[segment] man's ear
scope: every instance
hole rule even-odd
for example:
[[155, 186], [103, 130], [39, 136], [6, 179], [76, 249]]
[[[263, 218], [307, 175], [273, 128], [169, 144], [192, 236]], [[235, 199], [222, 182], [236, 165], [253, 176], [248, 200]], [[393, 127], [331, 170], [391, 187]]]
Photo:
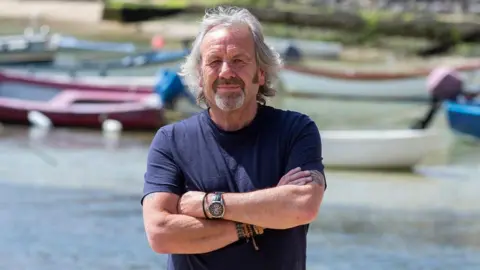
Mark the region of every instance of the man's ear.
[[260, 86], [266, 85], [265, 84], [265, 72], [263, 70], [259, 69], [258, 74], [258, 82]]

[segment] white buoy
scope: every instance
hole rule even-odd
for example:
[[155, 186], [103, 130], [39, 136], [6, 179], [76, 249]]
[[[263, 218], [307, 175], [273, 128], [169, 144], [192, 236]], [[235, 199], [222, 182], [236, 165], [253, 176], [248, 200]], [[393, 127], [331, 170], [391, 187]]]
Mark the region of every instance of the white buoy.
[[28, 114], [28, 120], [30, 123], [31, 124], [36, 127], [47, 129], [51, 128], [53, 126], [52, 122], [47, 116], [40, 112], [36, 111], [29, 111]]
[[121, 132], [123, 128], [123, 126], [121, 122], [113, 119], [105, 119], [102, 123], [102, 131], [105, 132]]
[[102, 131], [105, 147], [108, 149], [114, 149], [118, 146], [123, 126], [121, 122], [113, 119], [105, 119], [102, 123]]

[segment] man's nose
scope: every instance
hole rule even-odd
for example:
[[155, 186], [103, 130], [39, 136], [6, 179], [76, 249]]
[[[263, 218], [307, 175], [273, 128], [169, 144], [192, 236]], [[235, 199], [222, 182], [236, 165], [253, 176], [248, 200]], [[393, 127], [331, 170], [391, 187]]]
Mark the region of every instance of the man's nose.
[[229, 78], [234, 77], [234, 73], [233, 73], [232, 69], [227, 61], [224, 61], [221, 66], [219, 76], [225, 78]]

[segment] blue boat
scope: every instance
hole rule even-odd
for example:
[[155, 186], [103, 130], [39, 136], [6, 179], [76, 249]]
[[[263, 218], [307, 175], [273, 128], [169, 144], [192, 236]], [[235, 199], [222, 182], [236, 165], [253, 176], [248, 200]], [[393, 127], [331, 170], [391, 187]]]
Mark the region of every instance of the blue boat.
[[[174, 64], [187, 56], [189, 52], [187, 49], [181, 49], [177, 50], [166, 50], [141, 52], [134, 54], [121, 57], [120, 58], [76, 61], [72, 64], [36, 65], [29, 65], [19, 66], [19, 68], [28, 70], [31, 73], [49, 73], [58, 74], [67, 73], [71, 76], [109, 76], [113, 75], [130, 76], [137, 76], [141, 74], [147, 74], [156, 72], [160, 65], [165, 66], [170, 64]], [[13, 70], [17, 68], [11, 66], [10, 66], [4, 68]]]
[[77, 50], [98, 51], [109, 52], [128, 53], [132, 53], [136, 52], [136, 46], [132, 43], [109, 42], [101, 41], [82, 40], [72, 36], [68, 36], [64, 35], [55, 34], [51, 36], [50, 41], [51, 43], [56, 45], [59, 49], [66, 50], [64, 49]]
[[445, 102], [445, 107], [447, 114], [447, 119], [451, 129], [457, 133], [469, 136], [472, 136], [480, 140], [480, 100], [472, 101], [467, 101], [464, 103], [452, 101]]

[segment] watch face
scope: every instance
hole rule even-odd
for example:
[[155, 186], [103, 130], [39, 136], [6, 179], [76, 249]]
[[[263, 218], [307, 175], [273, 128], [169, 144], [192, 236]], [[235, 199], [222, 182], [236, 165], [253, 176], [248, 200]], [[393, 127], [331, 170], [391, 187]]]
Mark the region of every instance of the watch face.
[[209, 210], [210, 214], [214, 217], [222, 217], [224, 210], [223, 206], [222, 204], [218, 202], [214, 202], [209, 206]]

